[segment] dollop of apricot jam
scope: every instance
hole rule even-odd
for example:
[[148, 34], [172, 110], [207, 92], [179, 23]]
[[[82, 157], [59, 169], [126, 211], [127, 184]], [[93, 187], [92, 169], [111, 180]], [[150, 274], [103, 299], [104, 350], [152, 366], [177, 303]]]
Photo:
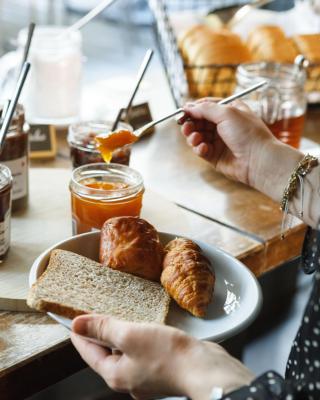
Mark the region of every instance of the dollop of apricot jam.
[[97, 148], [100, 152], [105, 162], [108, 163], [111, 161], [112, 156], [112, 152], [119, 148], [120, 148], [128, 144], [132, 144], [138, 140], [138, 138], [135, 134], [130, 131], [126, 130], [119, 130], [117, 131], [111, 132], [107, 134], [103, 134], [97, 135], [95, 139], [97, 143]]

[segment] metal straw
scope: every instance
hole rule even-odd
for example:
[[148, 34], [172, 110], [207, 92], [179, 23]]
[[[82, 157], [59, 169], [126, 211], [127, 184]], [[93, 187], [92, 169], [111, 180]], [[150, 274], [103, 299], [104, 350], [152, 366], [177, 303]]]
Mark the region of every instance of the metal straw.
[[25, 62], [21, 70], [13, 97], [10, 101], [9, 107], [8, 107], [7, 111], [4, 116], [3, 121], [0, 132], [0, 154], [3, 149], [4, 144], [6, 135], [10, 126], [16, 107], [27, 76], [30, 68], [30, 62]]
[[[184, 108], [179, 108], [173, 112], [155, 121], [153, 121], [149, 123], [138, 129], [134, 132], [137, 137], [141, 136], [148, 130], [158, 124], [179, 114], [184, 112]], [[235, 94], [224, 99], [219, 101], [218, 104], [221, 105], [227, 104], [250, 93], [267, 84], [267, 81], [262, 81], [242, 91]]]
[[25, 62], [27, 61], [30, 48], [32, 40], [35, 27], [36, 26], [35, 23], [31, 22], [29, 25], [28, 30], [27, 40], [24, 48], [24, 52], [20, 70], [21, 70]]
[[132, 89], [131, 95], [129, 99], [128, 103], [125, 109], [121, 109], [119, 110], [111, 130], [112, 131], [116, 130], [121, 118], [123, 112], [125, 111], [126, 115], [126, 119], [128, 117], [133, 101], [138, 90], [142, 80], [144, 76], [152, 58], [153, 54], [154, 53], [152, 49], [148, 49], [144, 57], [144, 58], [137, 75], [136, 81]]
[[113, 124], [111, 128], [111, 132], [115, 131], [117, 128], [122, 116], [122, 114], [124, 111], [124, 109], [122, 108], [120, 108], [115, 119]]

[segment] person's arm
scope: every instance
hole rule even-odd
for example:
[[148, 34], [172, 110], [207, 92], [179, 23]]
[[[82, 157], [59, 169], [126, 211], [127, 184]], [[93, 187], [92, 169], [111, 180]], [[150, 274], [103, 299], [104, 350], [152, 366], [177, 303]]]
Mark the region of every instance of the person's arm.
[[[193, 147], [196, 154], [210, 162], [218, 171], [234, 179], [251, 186], [267, 195], [276, 201], [280, 202], [283, 192], [294, 169], [303, 157], [301, 152], [276, 140], [266, 126], [244, 103], [237, 101], [230, 105], [219, 105], [209, 99], [189, 104], [185, 107], [189, 120], [183, 121], [182, 132], [187, 138], [188, 144]], [[305, 192], [304, 197], [304, 212], [303, 221], [315, 228], [320, 217], [320, 200], [319, 196], [320, 174], [320, 166], [316, 166], [304, 179]], [[299, 188], [289, 206], [289, 211], [298, 217], [300, 213], [300, 198], [301, 194]]]
[[[71, 337], [73, 343], [82, 357], [106, 382], [113, 390], [127, 392], [138, 398], [153, 398], [157, 396], [186, 396], [194, 400], [210, 400], [210, 394], [214, 386], [222, 387], [225, 393], [233, 391], [244, 385], [248, 385], [254, 378], [253, 373], [237, 360], [229, 355], [222, 347], [217, 344], [199, 341], [174, 328], [157, 324], [130, 323], [105, 316], [93, 315], [86, 315], [75, 319], [72, 326], [73, 330]], [[105, 348], [92, 343], [79, 336], [80, 335], [87, 336], [104, 342], [119, 351], [113, 353]]]

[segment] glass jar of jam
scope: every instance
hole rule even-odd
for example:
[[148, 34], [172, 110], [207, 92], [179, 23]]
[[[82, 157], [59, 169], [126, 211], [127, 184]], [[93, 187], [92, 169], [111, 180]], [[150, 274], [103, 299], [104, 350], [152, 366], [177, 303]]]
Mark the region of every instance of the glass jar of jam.
[[106, 220], [113, 217], [122, 216], [139, 216], [141, 211], [144, 189], [142, 176], [138, 172], [129, 167], [118, 164], [97, 163], [81, 166], [73, 171], [70, 185], [72, 212], [73, 234], [78, 234], [100, 229]]
[[[28, 202], [28, 169], [29, 147], [29, 137], [28, 139], [29, 127], [25, 121], [24, 108], [20, 105], [18, 105], [8, 131], [6, 137], [3, 149], [0, 155], [0, 162], [8, 167], [11, 171], [13, 179], [12, 198], [12, 212], [17, 211], [26, 207]], [[2, 107], [1, 109], [1, 116], [2, 114]]]
[[12, 175], [10, 169], [4, 165], [0, 165], [0, 263], [5, 258], [9, 250], [10, 244], [10, 234], [11, 212], [12, 190]]
[[[93, 163], [100, 163], [104, 161], [100, 153], [97, 149], [95, 138], [98, 134], [107, 133], [111, 131], [113, 122], [108, 121], [106, 122], [82, 122], [73, 124], [69, 126], [68, 140], [73, 168], [77, 168], [80, 166]], [[131, 145], [127, 145], [114, 151], [112, 156], [111, 163], [126, 165], [129, 165], [131, 150]], [[118, 124], [118, 129], [128, 130], [133, 132], [133, 128], [129, 125], [122, 122]]]
[[246, 96], [245, 101], [264, 121], [276, 138], [287, 144], [297, 148], [299, 147], [304, 125], [305, 115], [307, 103], [306, 95], [304, 89], [306, 77], [305, 71], [294, 64], [281, 64], [273, 62], [256, 62], [241, 64], [237, 69], [236, 75], [237, 79], [237, 90], [240, 91], [250, 86], [263, 80], [267, 81], [268, 85]]

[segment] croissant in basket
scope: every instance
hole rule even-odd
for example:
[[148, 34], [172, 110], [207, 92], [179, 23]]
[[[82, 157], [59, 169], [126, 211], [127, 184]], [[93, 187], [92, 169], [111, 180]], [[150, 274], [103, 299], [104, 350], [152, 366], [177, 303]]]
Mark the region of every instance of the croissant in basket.
[[178, 42], [179, 48], [185, 64], [185, 69], [191, 96], [196, 97], [214, 96], [223, 97], [231, 94], [235, 85], [235, 71], [237, 64], [251, 60], [251, 56], [247, 47], [241, 40], [239, 36], [225, 29], [215, 30], [206, 25], [200, 24], [192, 27], [183, 33], [179, 38]]
[[168, 243], [165, 249], [165, 255], [163, 265], [163, 271], [161, 275], [161, 282], [168, 293], [181, 307], [197, 317], [204, 317], [208, 306], [212, 298], [215, 280], [215, 276], [211, 269], [209, 260], [202, 254], [199, 246], [190, 240], [179, 238]]
[[247, 45], [255, 61], [269, 61], [284, 63], [293, 63], [298, 53], [298, 51], [292, 39], [285, 36], [285, 34], [280, 27], [271, 25], [261, 25], [251, 31], [248, 37]]

